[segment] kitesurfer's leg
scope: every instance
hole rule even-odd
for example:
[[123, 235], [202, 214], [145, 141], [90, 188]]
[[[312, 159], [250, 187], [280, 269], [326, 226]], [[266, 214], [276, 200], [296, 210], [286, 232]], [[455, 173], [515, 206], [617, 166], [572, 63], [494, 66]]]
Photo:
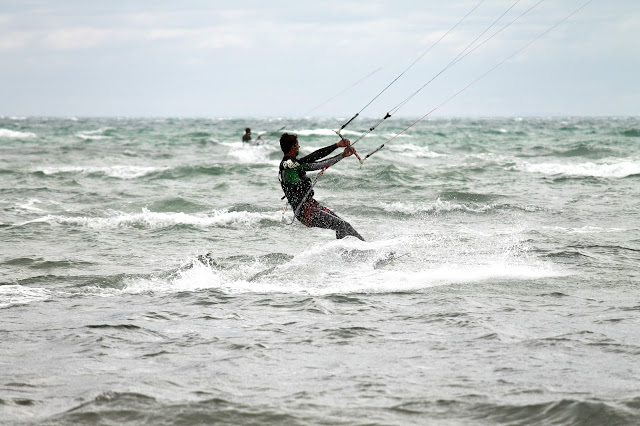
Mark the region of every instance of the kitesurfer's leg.
[[314, 199], [307, 199], [298, 213], [297, 219], [307, 227], [317, 227], [325, 229], [331, 229], [335, 231], [337, 239], [341, 239], [347, 236], [353, 236], [363, 241], [364, 239], [350, 224], [343, 219], [339, 217], [332, 211], [326, 207], [321, 205]]
[[337, 239], [341, 239], [347, 236], [353, 236], [363, 241], [364, 239], [348, 222], [338, 216], [328, 208], [322, 206], [321, 210], [318, 211], [311, 222], [311, 226], [327, 229], [335, 230]]

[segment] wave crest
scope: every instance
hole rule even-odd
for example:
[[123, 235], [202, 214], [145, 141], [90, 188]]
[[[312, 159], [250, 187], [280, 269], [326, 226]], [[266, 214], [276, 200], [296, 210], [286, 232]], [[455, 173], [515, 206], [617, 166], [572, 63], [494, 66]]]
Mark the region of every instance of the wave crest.
[[113, 166], [68, 166], [45, 168], [40, 171], [46, 175], [68, 174], [97, 175], [102, 175], [119, 179], [134, 179], [153, 173], [165, 171], [167, 168], [162, 168], [146, 166], [124, 165], [117, 165]]
[[517, 170], [534, 173], [539, 173], [547, 175], [561, 175], [587, 177], [618, 178], [623, 178], [633, 175], [640, 174], [640, 163], [629, 161], [623, 161], [616, 163], [596, 163], [590, 162], [578, 164], [546, 163], [523, 163], [515, 168], [519, 169]]
[[26, 223], [41, 222], [56, 224], [81, 226], [93, 229], [112, 229], [132, 227], [133, 228], [156, 229], [180, 225], [185, 225], [206, 228], [214, 226], [242, 225], [250, 227], [262, 221], [275, 222], [280, 222], [279, 213], [262, 213], [241, 211], [233, 212], [226, 210], [215, 211], [210, 214], [190, 214], [179, 212], [152, 212], [144, 207], [141, 213], [126, 213], [115, 211], [108, 217], [87, 217], [83, 216], [73, 217], [50, 215]]
[[28, 132], [23, 132], [0, 128], [0, 138], [13, 139], [28, 139], [37, 137], [38, 136], [34, 133]]

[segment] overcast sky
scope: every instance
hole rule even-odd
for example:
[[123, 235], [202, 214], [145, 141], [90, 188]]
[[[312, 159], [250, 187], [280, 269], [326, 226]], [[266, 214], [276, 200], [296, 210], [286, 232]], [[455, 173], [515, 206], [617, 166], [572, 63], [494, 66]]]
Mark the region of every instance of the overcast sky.
[[[258, 117], [349, 116], [358, 111], [468, 13], [480, 0], [307, 1], [299, 0], [272, 0], [266, 1], [170, 0], [0, 0], [0, 116], [159, 116], [206, 117]], [[447, 103], [438, 105], [583, 5], [588, 0], [546, 0], [435, 79], [398, 111], [397, 116], [419, 116], [438, 106], [433, 116], [640, 116], [640, 0], [593, 0], [589, 5]], [[428, 82], [515, 2], [515, 6], [479, 40], [482, 41], [540, 1], [530, 0], [486, 0], [361, 114], [377, 118]]]

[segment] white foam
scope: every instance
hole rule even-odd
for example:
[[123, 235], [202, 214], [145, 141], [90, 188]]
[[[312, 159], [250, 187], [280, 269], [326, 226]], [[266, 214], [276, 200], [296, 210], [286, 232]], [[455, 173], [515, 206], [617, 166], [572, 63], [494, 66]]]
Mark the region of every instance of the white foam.
[[[220, 142], [221, 145], [230, 147], [236, 149], [241, 149], [243, 145], [243, 143], [241, 142]], [[245, 144], [246, 146], [246, 143]]]
[[413, 138], [413, 136], [409, 134], [404, 133], [400, 134], [394, 133], [386, 133], [382, 135], [385, 139], [389, 139], [394, 138], [392, 139], [407, 138]]
[[408, 291], [414, 291], [438, 286], [465, 283], [475, 283], [483, 281], [499, 279], [522, 280], [527, 280], [566, 275], [541, 266], [510, 264], [501, 260], [497, 260], [483, 264], [470, 265], [463, 263], [451, 263], [443, 265], [430, 265], [426, 263], [418, 266], [409, 259], [397, 260], [395, 265], [382, 269], [362, 269], [345, 274], [345, 279], [333, 283], [329, 282], [319, 283], [309, 291], [321, 294], [334, 293], [343, 293], [374, 292], [378, 293]]
[[111, 136], [99, 135], [90, 135], [82, 134], [80, 133], [75, 136], [79, 138], [86, 141], [92, 140], [105, 140], [112, 139], [112, 137]]
[[35, 207], [35, 204], [39, 204], [43, 203], [40, 200], [36, 199], [30, 199], [23, 203], [18, 203], [17, 206], [19, 208], [28, 211], [38, 212], [42, 212], [43, 210], [37, 207]]
[[101, 128], [96, 130], [90, 131], [84, 131], [77, 134], [76, 133], [76, 137], [85, 140], [99, 140], [112, 139], [112, 137], [110, 136], [103, 135], [104, 132], [112, 128], [106, 128]]
[[568, 233], [583, 234], [611, 233], [624, 232], [629, 231], [629, 229], [613, 228], [604, 228], [596, 226], [585, 226], [577, 228], [571, 228], [556, 226], [542, 228], [546, 229], [550, 229], [556, 231]]
[[278, 212], [270, 213], [230, 212], [226, 210], [215, 211], [211, 214], [190, 214], [179, 212], [170, 213], [164, 212], [152, 212], [144, 207], [141, 213], [126, 213], [115, 211], [111, 213], [109, 217], [72, 217], [53, 215], [49, 215], [23, 224], [35, 222], [44, 222], [56, 224], [81, 226], [93, 229], [112, 229], [132, 227], [141, 227], [149, 229], [155, 229], [182, 224], [203, 227], [231, 225], [240, 225], [250, 227], [263, 220], [279, 222], [280, 218]]
[[255, 145], [251, 144], [244, 144], [240, 143], [228, 144], [226, 145], [231, 145], [235, 148], [229, 152], [229, 156], [234, 157], [237, 162], [246, 164], [267, 163], [277, 165], [279, 161], [269, 159], [269, 154], [275, 151], [274, 145], [268, 144], [259, 144]]
[[127, 279], [125, 283], [126, 287], [121, 291], [124, 293], [146, 293], [194, 291], [210, 288], [216, 288], [222, 286], [222, 276], [210, 267], [199, 262], [193, 262], [193, 267], [179, 271], [176, 276], [169, 279], [151, 278], [143, 278]]
[[341, 265], [340, 270], [327, 271], [326, 265], [316, 264], [312, 266], [307, 262], [295, 257], [291, 262], [279, 267], [272, 274], [256, 280], [249, 280], [257, 271], [245, 268], [221, 271], [195, 261], [193, 267], [181, 271], [175, 276], [169, 279], [152, 278], [127, 280], [125, 289], [121, 292], [130, 293], [198, 291], [204, 289], [215, 289], [230, 293], [277, 293], [318, 295], [370, 293], [386, 293], [414, 291], [445, 285], [465, 283], [470, 284], [495, 279], [530, 280], [567, 275], [552, 270], [530, 265], [512, 265], [498, 262], [482, 265], [449, 264], [430, 268], [428, 264], [420, 269], [407, 269], [409, 260], [399, 260], [392, 266], [375, 270], [372, 266], [373, 260], [368, 264]]
[[483, 213], [495, 207], [495, 204], [486, 205], [476, 204], [463, 204], [450, 201], [444, 201], [439, 198], [432, 203], [414, 203], [400, 202], [386, 203], [382, 202], [378, 204], [382, 209], [390, 213], [415, 214], [453, 212], [457, 211], [477, 213]]
[[75, 173], [87, 175], [88, 174], [101, 173], [110, 177], [122, 179], [133, 179], [141, 177], [151, 173], [169, 169], [166, 167], [153, 167], [145, 166], [123, 165], [115, 165], [113, 166], [70, 166], [52, 167], [44, 168], [41, 170], [44, 174], [51, 175], [62, 173]]
[[409, 144], [396, 145], [390, 144], [386, 146], [392, 152], [399, 153], [403, 156], [407, 156], [413, 158], [432, 158], [446, 156], [445, 154], [441, 154], [431, 151], [430, 151], [429, 147], [423, 146], [418, 146], [413, 144], [407, 143]]
[[548, 163], [529, 163], [525, 162], [517, 166], [517, 169], [528, 172], [552, 175], [585, 176], [612, 178], [621, 178], [636, 174], [640, 174], [640, 162], [623, 161], [615, 163], [595, 163], [591, 162], [576, 164]]
[[479, 159], [485, 161], [495, 162], [502, 163], [513, 163], [515, 159], [511, 156], [507, 156], [495, 153], [475, 153], [469, 154], [464, 156], [464, 158]]
[[[565, 271], [558, 271], [553, 264], [546, 264], [530, 258], [520, 251], [511, 247], [500, 248], [498, 243], [494, 251], [470, 256], [464, 241], [449, 254], [451, 242], [447, 242], [442, 256], [449, 260], [444, 263], [431, 262], [424, 254], [433, 252], [434, 248], [431, 241], [409, 237], [408, 238], [364, 243], [354, 239], [347, 239], [314, 246], [298, 254], [291, 260], [277, 267], [273, 272], [253, 282], [239, 279], [231, 283], [227, 282], [225, 287], [232, 287], [235, 291], [305, 293], [320, 295], [371, 292], [381, 293], [418, 290], [432, 287], [457, 283], [472, 283], [494, 279], [527, 280], [566, 275]], [[374, 268], [375, 261], [396, 248], [399, 256], [405, 255], [390, 267]], [[341, 256], [342, 251], [356, 248], [370, 252], [364, 259], [353, 261], [344, 261]]]
[[[407, 236], [372, 242], [362, 242], [352, 237], [313, 245], [297, 254], [291, 259], [276, 266], [256, 260], [220, 269], [193, 259], [169, 277], [131, 278], [125, 280], [125, 289], [97, 289], [101, 296], [109, 296], [121, 293], [145, 293], [199, 291], [203, 289], [214, 289], [229, 293], [277, 293], [323, 295], [331, 294], [386, 293], [416, 291], [438, 286], [457, 284], [472, 284], [490, 280], [530, 281], [544, 278], [565, 276], [569, 274], [553, 263], [529, 257], [519, 244], [508, 244], [510, 239], [518, 236], [517, 232], [501, 241], [502, 235], [481, 230], [470, 234], [476, 234], [475, 242], [485, 249], [469, 247], [469, 233], [457, 240]], [[375, 269], [375, 262], [393, 250], [400, 256], [393, 265], [388, 265]], [[344, 258], [343, 253], [360, 249], [353, 258]], [[493, 239], [492, 244], [486, 245], [486, 239]]]
[[1, 129], [0, 127], [0, 138], [13, 139], [23, 139], [34, 138], [38, 135], [34, 134], [36, 133], [15, 131], [7, 129]]
[[0, 287], [0, 307], [5, 307], [18, 304], [27, 304], [36, 301], [46, 300], [52, 297], [49, 290], [42, 288], [34, 288], [17, 285], [4, 285]]

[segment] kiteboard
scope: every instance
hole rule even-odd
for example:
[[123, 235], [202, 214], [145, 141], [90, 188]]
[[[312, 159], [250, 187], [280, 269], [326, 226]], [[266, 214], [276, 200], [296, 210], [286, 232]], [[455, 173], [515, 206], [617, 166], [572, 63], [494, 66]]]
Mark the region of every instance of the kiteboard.
[[378, 252], [377, 250], [367, 250], [351, 249], [349, 250], [345, 250], [341, 253], [341, 257], [348, 262], [358, 262], [371, 263], [374, 269], [382, 268], [389, 265], [393, 266], [396, 260], [406, 256], [411, 256], [408, 252], [400, 255], [394, 250], [388, 252], [378, 256], [376, 256]]
[[401, 258], [411, 256], [411, 252], [407, 252], [403, 254], [398, 254], [397, 251], [391, 251], [376, 260], [373, 265], [374, 269], [377, 269], [389, 265], [394, 266], [396, 261]]

